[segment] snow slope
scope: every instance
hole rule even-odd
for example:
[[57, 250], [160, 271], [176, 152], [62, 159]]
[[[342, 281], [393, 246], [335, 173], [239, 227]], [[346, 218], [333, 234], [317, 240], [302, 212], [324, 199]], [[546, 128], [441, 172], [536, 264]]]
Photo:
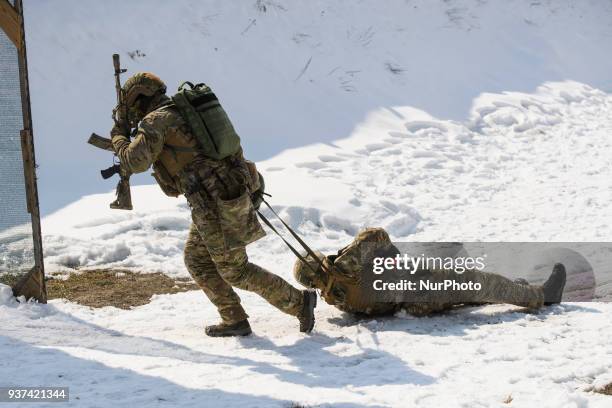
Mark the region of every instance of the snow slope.
[[[38, 0], [25, 2], [32, 101], [42, 208], [45, 215], [85, 195], [109, 190], [109, 183], [99, 178], [98, 169], [108, 167], [111, 158], [84, 143], [92, 130], [104, 135], [111, 128], [110, 111], [116, 102], [110, 54], [118, 51], [130, 73], [142, 70], [156, 71], [172, 91], [182, 80], [207, 81], [216, 91], [243, 138], [246, 151], [255, 161], [270, 158], [283, 150], [318, 142], [327, 143], [347, 136], [371, 111], [392, 106], [412, 106], [440, 119], [466, 120], [474, 98], [485, 92], [517, 91], [530, 93], [547, 81], [575, 80], [605, 91], [612, 91], [612, 57], [609, 44], [612, 38], [612, 3], [606, 0], [386, 0], [383, 7], [377, 0], [292, 1], [286, 0], [178, 0], [170, 1], [150, 0]], [[150, 176], [134, 177], [134, 183], [152, 183]]]
[[[463, 122], [436, 119], [413, 108], [390, 108], [374, 112], [346, 139], [289, 150], [267, 161], [258, 163], [272, 197], [270, 201], [284, 218], [312, 244], [325, 252], [333, 252], [348, 243], [359, 229], [368, 226], [382, 226], [397, 240], [424, 241], [612, 241], [612, 208], [608, 205], [612, 198], [612, 96], [577, 82], [547, 83], [532, 94], [508, 93], [502, 95], [484, 94], [475, 101], [469, 121]], [[113, 193], [88, 196], [43, 219], [47, 270], [54, 271], [69, 268], [120, 267], [142, 272], [160, 271], [176, 276], [186, 276], [181, 253], [189, 224], [189, 212], [185, 200], [165, 198], [157, 186], [141, 186], [133, 190], [134, 212], [120, 212], [107, 209]], [[270, 235], [248, 248], [256, 261], [287, 277], [292, 262], [289, 253], [278, 238]], [[598, 283], [612, 282], [610, 277]]]

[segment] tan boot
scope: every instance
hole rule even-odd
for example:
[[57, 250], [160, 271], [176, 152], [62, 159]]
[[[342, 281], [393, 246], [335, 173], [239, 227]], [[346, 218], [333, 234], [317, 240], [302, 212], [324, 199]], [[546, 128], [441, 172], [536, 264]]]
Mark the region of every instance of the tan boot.
[[245, 336], [250, 335], [252, 331], [248, 320], [244, 320], [237, 323], [231, 324], [219, 323], [221, 324], [207, 326], [205, 329], [206, 334], [211, 337], [222, 337], [241, 336]]

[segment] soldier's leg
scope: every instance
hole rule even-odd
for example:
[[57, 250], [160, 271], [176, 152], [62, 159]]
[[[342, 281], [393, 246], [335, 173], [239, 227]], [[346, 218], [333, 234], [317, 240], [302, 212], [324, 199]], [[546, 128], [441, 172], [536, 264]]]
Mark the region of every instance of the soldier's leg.
[[[299, 318], [304, 306], [304, 293], [291, 285], [280, 277], [271, 273], [263, 268], [248, 261], [245, 246], [240, 244], [230, 247], [226, 235], [221, 227], [219, 215], [208, 206], [215, 204], [209, 201], [202, 204], [196, 202], [192, 207], [192, 219], [203, 242], [216, 266], [218, 272], [225, 281], [235, 287], [257, 293], [277, 308], [284, 312]], [[235, 229], [239, 229], [241, 220], [238, 216], [243, 214], [237, 214]], [[252, 206], [244, 209], [253, 212]]]
[[458, 284], [480, 284], [480, 290], [446, 290], [431, 292], [428, 294], [438, 302], [454, 304], [469, 303], [506, 303], [531, 308], [537, 308], [542, 306], [544, 302], [544, 293], [541, 286], [534, 286], [517, 283], [500, 275], [490, 273], [475, 271], [467, 271], [463, 273], [457, 273], [451, 270], [445, 271], [433, 271], [430, 279], [436, 282], [443, 282], [449, 280], [456, 282]]
[[255, 264], [249, 262], [246, 251], [244, 247], [236, 248], [225, 252], [222, 250], [217, 252], [209, 247], [212, 258], [215, 262], [220, 275], [230, 284], [238, 288], [256, 293], [278, 309], [290, 315], [297, 316], [302, 311], [304, 295], [300, 290], [294, 287], [280, 277]]
[[190, 274], [212, 303], [216, 306], [224, 324], [232, 324], [246, 320], [248, 316], [240, 304], [240, 299], [231, 286], [220, 276], [215, 263], [212, 259], [196, 227], [192, 224], [190, 229], [188, 238], [185, 246], [184, 257], [185, 264]]

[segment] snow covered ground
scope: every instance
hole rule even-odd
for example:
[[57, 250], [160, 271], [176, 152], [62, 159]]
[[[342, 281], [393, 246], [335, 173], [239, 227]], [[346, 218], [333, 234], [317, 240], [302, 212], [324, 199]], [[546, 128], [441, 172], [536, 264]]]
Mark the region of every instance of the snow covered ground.
[[[290, 407], [293, 402], [315, 406], [353, 407], [364, 406], [499, 406], [542, 407], [606, 407], [611, 398], [591, 391], [611, 379], [612, 363], [612, 306], [607, 303], [568, 303], [528, 315], [513, 307], [501, 305], [465, 309], [442, 316], [418, 319], [403, 315], [387, 319], [358, 321], [323, 303], [317, 310], [317, 325], [312, 336], [298, 334], [296, 319], [281, 314], [256, 296], [241, 291], [255, 334], [245, 339], [217, 340], [203, 336], [203, 325], [216, 320], [216, 312], [200, 291], [155, 297], [151, 304], [126, 311], [110, 308], [94, 310], [60, 300], [44, 305], [15, 303], [6, 296], [0, 309], [0, 361], [12, 384], [47, 384], [71, 386], [72, 405], [109, 406], [116, 404], [186, 406]], [[329, 252], [345, 244], [362, 226], [384, 226], [398, 240], [611, 240], [610, 171], [612, 96], [577, 82], [548, 83], [533, 94], [484, 95], [475, 102], [469, 122], [440, 121], [412, 108], [391, 108], [375, 112], [345, 140], [291, 150], [259, 164], [280, 213], [316, 247]], [[134, 188], [134, 212], [119, 212], [106, 209], [113, 194], [91, 195], [44, 219], [47, 271], [97, 267], [121, 267], [143, 272], [162, 271], [174, 276], [186, 276], [180, 253], [189, 223], [185, 200], [163, 198], [155, 185]], [[292, 255], [275, 236], [271, 235], [248, 247], [252, 259], [291, 280]], [[19, 368], [36, 366], [37, 374]]]
[[[392, 2], [384, 11], [353, 7], [353, 2], [308, 2], [308, 6], [279, 0], [253, 2], [236, 13], [232, 2], [217, 2], [209, 9], [158, 3], [163, 19], [133, 18], [141, 3], [95, 2], [41, 3], [27, 10], [26, 21], [39, 21], [29, 33], [33, 89], [33, 106], [38, 134], [58, 135], [36, 144], [43, 164], [56, 170], [41, 173], [43, 192], [99, 191], [96, 169], [105, 164], [75, 147], [72, 161], [55, 154], [60, 146], [80, 145], [79, 135], [108, 128], [106, 113], [114, 98], [105, 59], [120, 46], [123, 54], [141, 47], [147, 55], [129, 60], [132, 68], [156, 70], [171, 83], [202, 74], [216, 88], [242, 133], [248, 157], [268, 157], [272, 146], [295, 147], [258, 163], [277, 210], [313, 246], [329, 254], [349, 242], [360, 227], [384, 226], [397, 241], [612, 241], [612, 99], [609, 75], [610, 2], [492, 1]], [[2, 384], [71, 386], [71, 406], [199, 406], [290, 407], [292, 403], [340, 407], [438, 406], [609, 407], [611, 398], [590, 391], [612, 380], [612, 306], [608, 303], [567, 303], [530, 314], [502, 305], [463, 309], [447, 315], [418, 319], [404, 316], [359, 322], [322, 303], [313, 335], [298, 334], [296, 322], [249, 293], [240, 292], [255, 333], [248, 338], [223, 340], [204, 337], [203, 326], [216, 320], [216, 312], [200, 291], [155, 297], [150, 304], [126, 311], [113, 308], [91, 309], [61, 300], [46, 305], [15, 303], [6, 286], [0, 286], [0, 377]], [[181, 256], [190, 218], [185, 200], [165, 198], [157, 186], [133, 187], [134, 212], [108, 210], [113, 193], [89, 195], [42, 219], [47, 272], [106, 267], [187, 277]], [[279, 239], [271, 234], [247, 248], [251, 259], [291, 281], [292, 256]], [[170, 45], [168, 35], [151, 36], [152, 30], [191, 39], [201, 52]], [[85, 101], [71, 121], [66, 120], [56, 99]], [[254, 107], [285, 113], [280, 123], [260, 114]], [[199, 64], [215, 53], [231, 64]], [[186, 61], [178, 71], [174, 60]], [[243, 76], [250, 62], [255, 69]]]
[[502, 407], [609, 407], [611, 397], [591, 392], [592, 386], [612, 381], [612, 347], [609, 340], [612, 329], [612, 305], [600, 303], [565, 304], [548, 308], [537, 314], [525, 314], [510, 306], [491, 306], [465, 309], [444, 316], [416, 319], [408, 316], [356, 322], [326, 304], [318, 308], [318, 325], [311, 336], [298, 334], [296, 320], [273, 310], [255, 295], [243, 294], [255, 334], [247, 338], [220, 340], [203, 336], [202, 324], [215, 319], [215, 313], [200, 292], [188, 292], [183, 294], [157, 296], [151, 304], [126, 311], [113, 308], [92, 309], [62, 301], [53, 301], [50, 305], [21, 304], [5, 299], [0, 302], [0, 369], [3, 385], [53, 385], [70, 387], [71, 406], [268, 407], [291, 407], [292, 402], [320, 407]]

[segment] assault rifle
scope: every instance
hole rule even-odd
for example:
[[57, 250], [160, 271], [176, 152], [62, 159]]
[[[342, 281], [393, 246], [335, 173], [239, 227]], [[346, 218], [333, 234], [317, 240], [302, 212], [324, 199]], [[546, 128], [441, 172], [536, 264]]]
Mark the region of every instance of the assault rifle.
[[[110, 208], [117, 209], [132, 210], [130, 183], [130, 174], [127, 170], [123, 169], [120, 163], [119, 163], [101, 171], [101, 175], [103, 179], [107, 179], [111, 177], [115, 174], [119, 174], [120, 180], [116, 189], [116, 200], [110, 204]], [[120, 81], [120, 75], [128, 70], [120, 68], [120, 60], [118, 54], [113, 54], [113, 61], [115, 81], [115, 85], [117, 96], [117, 109], [113, 111], [113, 120], [122, 127], [122, 134], [129, 136], [131, 133], [128, 121], [128, 114]], [[104, 150], [115, 152], [110, 139], [92, 133], [88, 141], [89, 144]], [[122, 120], [118, 120], [122, 116]]]

